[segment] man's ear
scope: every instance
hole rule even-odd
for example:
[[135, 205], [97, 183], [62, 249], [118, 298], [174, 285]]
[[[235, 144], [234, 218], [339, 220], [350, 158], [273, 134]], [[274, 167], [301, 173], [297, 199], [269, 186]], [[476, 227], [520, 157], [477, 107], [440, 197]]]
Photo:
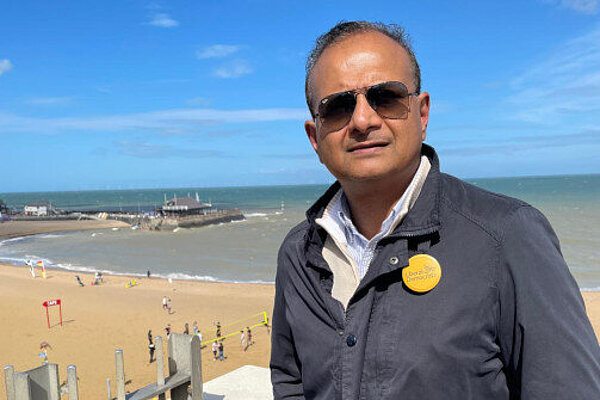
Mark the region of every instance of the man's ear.
[[318, 149], [318, 143], [317, 138], [316, 125], [314, 121], [312, 120], [309, 120], [305, 121], [304, 126], [306, 133], [311, 144], [316, 153], [319, 154]]
[[429, 120], [430, 102], [430, 96], [428, 92], [423, 92], [418, 96], [419, 102], [419, 106], [421, 129], [421, 138], [423, 142], [426, 138], [428, 121]]

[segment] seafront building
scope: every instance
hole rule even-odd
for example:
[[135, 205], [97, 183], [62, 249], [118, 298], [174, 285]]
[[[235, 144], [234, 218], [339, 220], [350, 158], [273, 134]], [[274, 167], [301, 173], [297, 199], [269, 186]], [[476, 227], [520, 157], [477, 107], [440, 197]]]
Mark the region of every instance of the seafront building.
[[165, 203], [160, 210], [164, 216], [180, 217], [194, 215], [204, 215], [208, 213], [212, 207], [212, 203], [201, 203], [197, 192], [195, 198], [191, 197], [182, 197], [178, 198], [175, 196], [170, 200], [165, 202]]
[[39, 216], [58, 215], [59, 211], [48, 201], [44, 200], [38, 200], [24, 205], [24, 214], [27, 216]]

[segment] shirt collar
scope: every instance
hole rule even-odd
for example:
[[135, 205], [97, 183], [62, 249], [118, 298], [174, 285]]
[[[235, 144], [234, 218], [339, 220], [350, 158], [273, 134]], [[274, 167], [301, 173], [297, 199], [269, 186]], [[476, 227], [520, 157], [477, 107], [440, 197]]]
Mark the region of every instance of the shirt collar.
[[[318, 218], [315, 222], [322, 227], [340, 243], [347, 243], [348, 235], [358, 236], [367, 241], [358, 231], [352, 221], [350, 209], [347, 199], [343, 191], [340, 187], [326, 207], [321, 218]], [[417, 199], [428, 174], [431, 168], [431, 164], [427, 156], [422, 155], [419, 166], [409, 185], [401, 197], [396, 203], [387, 217], [382, 223], [379, 233], [375, 235], [372, 239], [378, 240], [390, 234], [401, 222]]]

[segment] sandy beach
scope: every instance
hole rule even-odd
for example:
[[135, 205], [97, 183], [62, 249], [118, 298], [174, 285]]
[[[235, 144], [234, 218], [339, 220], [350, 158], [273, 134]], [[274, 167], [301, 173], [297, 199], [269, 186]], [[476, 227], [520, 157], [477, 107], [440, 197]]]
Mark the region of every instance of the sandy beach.
[[[139, 285], [127, 289], [126, 284], [133, 278], [122, 276], [105, 276], [105, 283], [98, 286], [90, 286], [94, 276], [78, 273], [85, 285], [81, 288], [76, 281], [74, 272], [49, 270], [47, 280], [38, 275], [33, 279], [27, 267], [0, 264], [0, 320], [4, 323], [0, 333], [0, 366], [13, 365], [17, 371], [27, 370], [42, 364], [38, 355], [40, 342], [46, 341], [53, 347], [48, 353], [50, 362], [58, 363], [61, 381], [66, 381], [66, 367], [74, 363], [78, 369], [80, 394], [83, 399], [106, 399], [106, 378], [114, 379], [114, 350], [123, 349], [124, 355], [127, 389], [132, 391], [154, 381], [156, 376], [156, 366], [149, 363], [147, 333], [150, 328], [154, 336], [160, 335], [166, 337], [164, 327], [170, 323], [174, 332], [182, 333], [186, 322], [191, 326], [196, 320], [205, 340], [215, 337], [215, 321], [221, 321], [224, 334], [236, 331], [234, 336], [225, 341], [225, 362], [215, 362], [208, 347], [203, 350], [203, 379], [207, 381], [248, 364], [267, 367], [270, 353], [270, 335], [265, 327], [253, 328], [255, 344], [243, 352], [240, 345], [239, 329], [260, 321], [259, 317], [228, 327], [228, 323], [265, 311], [269, 317], [273, 306], [274, 286], [267, 284], [237, 284], [190, 281], [174, 281], [170, 283], [164, 279], [137, 279]], [[0, 238], [69, 230], [108, 228], [122, 224], [114, 221], [71, 221], [58, 223], [35, 222], [30, 224], [21, 222], [0, 224]], [[600, 292], [582, 292], [589, 316], [600, 341]], [[50, 309], [51, 329], [47, 327], [45, 311], [42, 302], [61, 298], [63, 310], [63, 326], [58, 326], [58, 309]], [[173, 313], [169, 314], [162, 308], [161, 301], [164, 295], [172, 299]], [[5, 389], [3, 383], [0, 387], [0, 399], [5, 398]]]
[[[90, 286], [91, 275], [80, 275], [86, 286], [81, 288], [76, 284], [74, 273], [50, 270], [47, 279], [31, 277], [28, 268], [0, 264], [0, 316], [4, 326], [0, 333], [0, 365], [14, 364], [16, 370], [25, 370], [39, 365], [42, 361], [38, 356], [40, 341], [47, 341], [52, 347], [48, 354], [51, 362], [59, 363], [61, 380], [66, 380], [66, 368], [69, 363], [77, 365], [82, 398], [98, 399], [106, 396], [106, 378], [114, 379], [114, 350], [123, 348], [128, 388], [135, 389], [152, 382], [155, 377], [155, 365], [148, 363], [147, 330], [151, 329], [154, 335], [164, 335], [164, 327], [170, 322], [174, 332], [183, 332], [185, 322], [197, 321], [205, 339], [215, 336], [214, 321], [225, 324], [265, 310], [270, 317], [274, 292], [273, 285], [237, 284], [175, 281], [171, 284], [162, 279], [138, 279], [139, 285], [128, 289], [125, 285], [131, 278], [107, 276], [105, 285]], [[241, 351], [238, 334], [225, 341], [225, 362], [214, 362], [208, 348], [203, 350], [203, 376], [206, 381], [247, 364], [268, 367], [270, 347], [270, 336], [265, 328], [259, 327], [253, 329], [255, 343], [245, 352]], [[583, 292], [589, 315], [600, 339], [600, 292]], [[51, 310], [51, 329], [47, 328], [42, 301], [59, 298], [63, 301], [63, 327], [58, 326], [58, 309]], [[169, 315], [162, 309], [161, 298], [166, 295], [172, 299], [173, 314]], [[4, 385], [0, 385], [0, 398], [4, 398]], [[230, 331], [225, 325], [224, 332]]]
[[0, 223], [0, 239], [5, 239], [15, 237], [27, 236], [36, 234], [68, 231], [87, 230], [113, 228], [120, 228], [129, 227], [130, 225], [124, 222], [113, 220], [71, 220], [67, 221], [10, 221]]
[[[17, 371], [26, 370], [42, 364], [38, 355], [40, 342], [46, 341], [53, 347], [48, 353], [49, 361], [59, 363], [60, 380], [65, 382], [67, 364], [77, 365], [81, 399], [106, 399], [106, 378], [114, 379], [114, 350], [123, 349], [128, 391], [153, 382], [156, 378], [156, 366], [149, 363], [147, 332], [151, 328], [153, 335], [165, 336], [164, 327], [170, 322], [174, 332], [182, 333], [186, 322], [191, 326], [196, 320], [205, 340], [215, 336], [215, 321], [221, 321], [225, 335], [235, 328], [228, 328], [226, 324], [265, 310], [270, 318], [275, 288], [271, 285], [214, 283], [175, 281], [171, 284], [164, 279], [138, 279], [139, 285], [128, 289], [125, 285], [131, 278], [111, 276], [104, 277], [107, 283], [99, 286], [89, 286], [94, 276], [79, 274], [86, 286], [79, 287], [74, 278], [75, 273], [49, 270], [47, 280], [40, 277], [32, 278], [27, 267], [18, 267], [0, 264], [0, 317], [3, 327], [0, 331], [0, 366], [13, 365]], [[270, 336], [264, 327], [253, 328], [254, 345], [242, 352], [238, 333], [225, 341], [225, 362], [213, 361], [209, 348], [203, 350], [203, 379], [207, 381], [247, 364], [268, 367]], [[51, 329], [47, 327], [43, 300], [62, 299], [64, 326], [58, 326], [58, 309], [50, 309]], [[171, 315], [162, 309], [161, 301], [163, 296], [171, 297], [173, 310]], [[3, 383], [0, 387], [0, 398], [5, 398], [5, 388]], [[258, 322], [260, 317], [256, 317], [246, 324]]]

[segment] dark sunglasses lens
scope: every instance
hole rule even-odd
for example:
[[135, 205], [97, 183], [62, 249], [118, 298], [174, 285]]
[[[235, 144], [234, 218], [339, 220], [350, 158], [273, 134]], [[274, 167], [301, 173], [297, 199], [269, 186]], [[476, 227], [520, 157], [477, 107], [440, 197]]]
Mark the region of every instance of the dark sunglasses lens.
[[409, 109], [408, 106], [408, 90], [405, 85], [399, 82], [389, 82], [371, 87], [366, 94], [367, 100], [373, 109], [380, 115], [387, 118], [396, 119], [402, 119], [407, 117]]
[[340, 129], [348, 123], [352, 116], [356, 103], [355, 96], [351, 93], [340, 93], [324, 99], [319, 106], [319, 113], [324, 130], [328, 131], [332, 131]]

